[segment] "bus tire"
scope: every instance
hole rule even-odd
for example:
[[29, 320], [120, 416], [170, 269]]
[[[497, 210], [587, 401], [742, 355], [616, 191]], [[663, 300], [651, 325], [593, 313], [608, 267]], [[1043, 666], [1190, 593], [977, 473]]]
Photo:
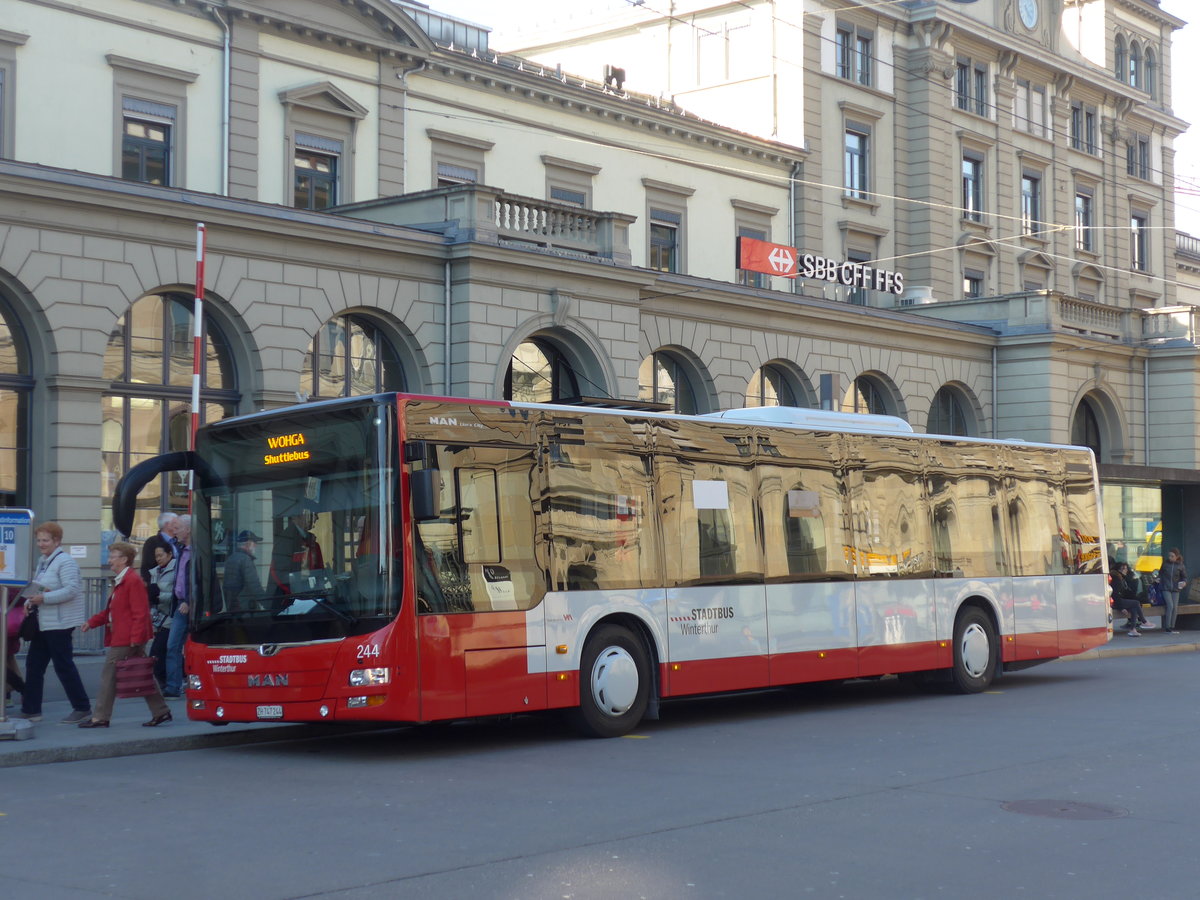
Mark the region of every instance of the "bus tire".
[[580, 689], [580, 704], [573, 717], [576, 728], [585, 736], [606, 738], [624, 735], [633, 729], [643, 718], [648, 704], [651, 680], [650, 663], [643, 643], [626, 629], [615, 625], [605, 625], [596, 629], [589, 637], [584, 647], [579, 673]]
[[965, 607], [956, 620], [954, 635], [952, 679], [955, 689], [961, 693], [977, 693], [983, 691], [992, 683], [998, 662], [999, 646], [997, 633], [989, 616], [977, 607]]

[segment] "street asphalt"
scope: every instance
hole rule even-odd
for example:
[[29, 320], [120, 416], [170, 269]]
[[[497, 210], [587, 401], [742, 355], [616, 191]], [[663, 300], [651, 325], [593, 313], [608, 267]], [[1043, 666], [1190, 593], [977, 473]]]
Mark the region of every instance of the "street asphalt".
[[[328, 735], [343, 730], [377, 730], [379, 726], [270, 723], [231, 724], [220, 727], [187, 719], [184, 699], [169, 699], [174, 721], [152, 728], [141, 726], [150, 716], [145, 702], [139, 699], [117, 700], [109, 729], [83, 729], [61, 722], [71, 711], [51, 667], [47, 672], [42, 722], [21, 724], [10, 716], [19, 710], [19, 705], [6, 707], [7, 723], [0, 719], [0, 768], [258, 743]], [[1135, 638], [1118, 629], [1109, 644], [1060, 661], [1171, 653], [1200, 651], [1200, 630], [1186, 630], [1171, 636], [1155, 628]], [[75, 659], [91, 698], [96, 696], [103, 657], [98, 655], [78, 655]]]

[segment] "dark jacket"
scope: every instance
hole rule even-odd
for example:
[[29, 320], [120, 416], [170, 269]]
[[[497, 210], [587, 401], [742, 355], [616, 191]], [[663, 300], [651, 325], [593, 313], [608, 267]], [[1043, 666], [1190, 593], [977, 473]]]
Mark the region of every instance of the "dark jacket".
[[151, 580], [149, 571], [157, 565], [154, 552], [157, 547], [163, 547], [174, 556], [175, 552], [171, 543], [161, 532], [157, 532], [143, 543], [141, 562], [139, 569], [144, 583], [149, 584]]

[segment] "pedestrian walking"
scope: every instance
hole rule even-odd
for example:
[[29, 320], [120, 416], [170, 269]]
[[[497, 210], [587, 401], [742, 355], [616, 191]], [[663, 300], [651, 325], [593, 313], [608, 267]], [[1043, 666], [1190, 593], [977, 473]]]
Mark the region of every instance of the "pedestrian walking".
[[[87, 720], [79, 723], [80, 728], [108, 728], [116, 695], [116, 663], [128, 658], [145, 656], [145, 645], [153, 636], [146, 586], [132, 567], [138, 551], [131, 543], [116, 542], [109, 547], [109, 568], [114, 574], [112, 591], [106, 608], [89, 619], [81, 628], [84, 632], [96, 627], [105, 626], [104, 644], [107, 649], [101, 676], [100, 690], [94, 714]], [[171, 711], [156, 685], [153, 692], [144, 696], [152, 717], [144, 726], [154, 727], [172, 719]]]
[[48, 521], [35, 528], [35, 541], [41, 556], [30, 587], [35, 591], [26, 597], [26, 614], [37, 614], [38, 633], [29, 643], [26, 659], [25, 690], [22, 695], [22, 710], [13, 716], [33, 721], [41, 721], [45, 671], [51, 662], [72, 706], [72, 711], [62, 722], [72, 724], [90, 719], [91, 704], [73, 659], [72, 634], [75, 628], [84, 624], [86, 612], [80, 570], [74, 559], [61, 548], [63, 529], [57, 522]]
[[1160, 576], [1164, 598], [1164, 611], [1162, 621], [1164, 632], [1170, 634], [1179, 634], [1175, 628], [1180, 594], [1187, 586], [1188, 577], [1182, 556], [1178, 548], [1172, 548], [1169, 552], [1160, 572]]

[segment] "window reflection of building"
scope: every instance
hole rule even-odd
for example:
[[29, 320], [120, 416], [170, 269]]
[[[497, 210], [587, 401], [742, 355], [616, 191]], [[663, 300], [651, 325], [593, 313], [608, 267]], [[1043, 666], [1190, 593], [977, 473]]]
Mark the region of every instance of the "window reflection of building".
[[506, 374], [504, 392], [505, 399], [522, 402], [553, 402], [580, 396], [577, 375], [568, 358], [556, 347], [547, 341], [535, 338], [521, 343], [513, 354]]
[[370, 321], [358, 316], [339, 316], [326, 322], [314, 337], [305, 356], [301, 377], [301, 390], [313, 400], [366, 395], [386, 391], [402, 391], [406, 388], [399, 358], [391, 342]]
[[797, 400], [796, 395], [783, 371], [777, 367], [768, 365], [757, 370], [751, 380], [746, 393], [746, 407], [783, 406], [795, 407], [801, 405]]
[[[110, 334], [103, 371], [110, 386], [102, 398], [100, 492], [104, 531], [112, 528], [108, 502], [120, 477], [137, 463], [160, 453], [189, 448], [193, 359], [192, 297], [168, 293], [145, 296], [132, 305]], [[218, 330], [206, 321], [202, 338], [200, 423], [214, 421], [233, 414], [239, 397], [227, 344]], [[148, 536], [154, 529], [154, 517], [166, 509], [181, 511], [187, 508], [187, 483], [185, 474], [174, 472], [145, 487], [139, 497], [134, 537]]]
[[29, 504], [28, 474], [29, 427], [28, 423], [29, 395], [34, 382], [29, 373], [29, 358], [15, 316], [11, 316], [0, 302], [0, 506], [24, 506]]
[[874, 380], [866, 376], [858, 376], [844, 396], [842, 403], [841, 411], [855, 413], [888, 414], [884, 393]]
[[668, 353], [659, 351], [645, 358], [639, 367], [639, 400], [667, 404], [673, 412], [684, 414], [696, 414], [698, 411], [695, 391], [687, 373], [676, 358]]

